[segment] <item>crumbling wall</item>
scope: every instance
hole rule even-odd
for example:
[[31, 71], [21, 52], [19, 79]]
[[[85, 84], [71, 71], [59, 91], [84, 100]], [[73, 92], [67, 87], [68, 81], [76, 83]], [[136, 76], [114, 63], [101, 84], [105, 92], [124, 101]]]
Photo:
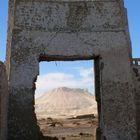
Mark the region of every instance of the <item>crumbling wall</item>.
[[6, 73], [5, 66], [1, 61], [0, 63], [0, 140], [6, 140], [7, 128], [7, 108], [8, 102], [7, 104], [8, 98], [8, 85]]
[[9, 36], [13, 36], [8, 40], [7, 53], [7, 68], [10, 86], [9, 86], [10, 90], [8, 116], [8, 140], [39, 140], [39, 131], [34, 110], [34, 100], [35, 82], [36, 78], [39, 73], [39, 61], [49, 61], [62, 60], [66, 61], [77, 60], [81, 60], [98, 59], [99, 72], [98, 74], [100, 78], [99, 83], [99, 88], [98, 98], [100, 115], [99, 122], [99, 129], [102, 139], [111, 140], [136, 140], [136, 123], [134, 98], [132, 74], [132, 70], [130, 60], [130, 46], [128, 30], [126, 30], [127, 26], [124, 7], [122, 1], [118, 0], [76, 1], [67, 0], [65, 1], [57, 0], [53, 1], [35, 0], [14, 0], [15, 3], [10, 13], [14, 13], [12, 16], [13, 21], [9, 28]]
[[136, 117], [137, 125], [137, 129], [138, 139], [140, 139], [140, 59], [134, 59], [133, 62], [134, 62], [133, 67], [133, 76], [134, 84], [135, 98], [136, 112]]

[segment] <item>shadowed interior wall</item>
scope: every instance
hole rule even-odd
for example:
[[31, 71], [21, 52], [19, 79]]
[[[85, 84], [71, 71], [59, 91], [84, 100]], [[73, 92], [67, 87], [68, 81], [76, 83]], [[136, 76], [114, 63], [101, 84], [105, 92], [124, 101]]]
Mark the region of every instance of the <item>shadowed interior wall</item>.
[[8, 99], [8, 83], [6, 74], [6, 70], [5, 66], [1, 61], [0, 64], [0, 140], [6, 140], [7, 126], [7, 107], [8, 101], [7, 103]]
[[[133, 75], [134, 80], [134, 84], [135, 98], [136, 112], [136, 116], [137, 126], [137, 130], [138, 138], [140, 138], [140, 112], [139, 114], [140, 110], [140, 65], [133, 65], [133, 73], [134, 77]], [[139, 61], [140, 63], [140, 60]]]

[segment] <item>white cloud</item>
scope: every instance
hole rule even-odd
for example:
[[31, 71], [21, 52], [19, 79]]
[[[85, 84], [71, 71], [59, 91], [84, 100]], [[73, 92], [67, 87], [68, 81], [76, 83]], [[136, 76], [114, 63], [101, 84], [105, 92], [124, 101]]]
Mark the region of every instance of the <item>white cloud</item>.
[[38, 76], [38, 78], [36, 84], [36, 88], [37, 88], [36, 92], [36, 96], [39, 96], [46, 92], [55, 88], [62, 87], [79, 88], [87, 89], [93, 92], [94, 91], [93, 87], [94, 89], [94, 81], [93, 72], [92, 68], [87, 69], [83, 68], [79, 68], [78, 70], [77, 68], [77, 72], [79, 72], [80, 78], [76, 79], [78, 78], [73, 74], [61, 73], [50, 73]]
[[85, 68], [81, 68], [83, 69], [80, 69], [80, 75], [84, 78], [86, 78], [93, 74], [93, 68], [88, 68], [90, 69]]
[[44, 75], [38, 76], [38, 77], [36, 85], [37, 89], [38, 89], [37, 93], [42, 91], [43, 90], [45, 91], [43, 92], [59, 87], [65, 87], [63, 86], [70, 87], [77, 87], [77, 83], [75, 79], [74, 80], [74, 76], [70, 74], [60, 73], [49, 73]]

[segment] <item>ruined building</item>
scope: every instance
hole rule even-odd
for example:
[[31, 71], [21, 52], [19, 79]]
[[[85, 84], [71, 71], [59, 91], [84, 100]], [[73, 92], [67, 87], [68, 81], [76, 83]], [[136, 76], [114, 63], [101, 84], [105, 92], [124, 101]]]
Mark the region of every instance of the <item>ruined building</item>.
[[[9, 0], [9, 12], [7, 52], [5, 67], [1, 63], [0, 65], [0, 132], [1, 140], [37, 140], [41, 139], [41, 134], [37, 125], [37, 122], [34, 110], [34, 101], [35, 83], [37, 76], [39, 73], [39, 61], [57, 61], [62, 60], [66, 61], [79, 60], [95, 60], [96, 99], [98, 104], [99, 123], [99, 127], [97, 130], [97, 140], [136, 140], [140, 139], [140, 64], [139, 59], [132, 59], [131, 46], [129, 35], [126, 11], [123, 4], [123, 0], [53, 0]], [[6, 67], [7, 79], [5, 72]], [[8, 110], [7, 107], [7, 101], [8, 99]]]

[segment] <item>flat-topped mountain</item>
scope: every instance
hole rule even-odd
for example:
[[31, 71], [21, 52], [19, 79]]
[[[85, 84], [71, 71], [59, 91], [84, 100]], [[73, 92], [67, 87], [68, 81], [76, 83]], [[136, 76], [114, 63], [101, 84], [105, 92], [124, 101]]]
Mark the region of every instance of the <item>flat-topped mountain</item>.
[[76, 89], [64, 87], [59, 87], [61, 88], [58, 88], [46, 93], [40, 97], [36, 99], [35, 104], [35, 108], [37, 116], [37, 117], [41, 118], [52, 117], [71, 117], [80, 115], [91, 114], [97, 114], [97, 104], [95, 100], [95, 97], [93, 96], [88, 92], [82, 89]]

